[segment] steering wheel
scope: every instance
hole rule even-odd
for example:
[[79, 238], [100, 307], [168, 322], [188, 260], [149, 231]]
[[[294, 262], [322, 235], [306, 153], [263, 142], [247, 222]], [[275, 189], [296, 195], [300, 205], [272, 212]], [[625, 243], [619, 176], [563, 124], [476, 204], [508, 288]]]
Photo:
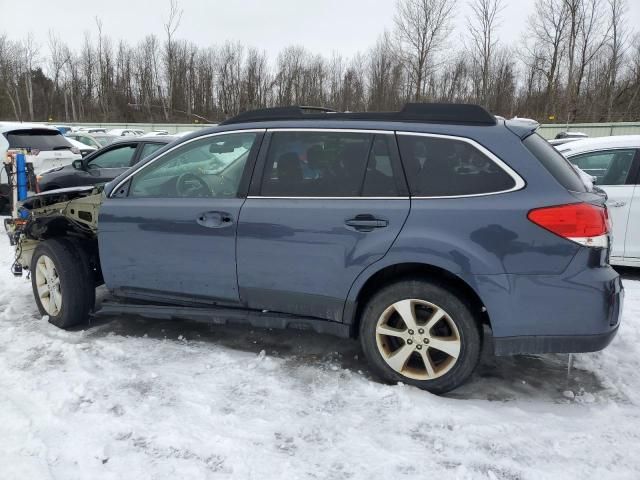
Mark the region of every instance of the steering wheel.
[[179, 197], [205, 197], [212, 196], [213, 193], [211, 189], [204, 179], [191, 172], [186, 172], [179, 176], [176, 183], [176, 190]]

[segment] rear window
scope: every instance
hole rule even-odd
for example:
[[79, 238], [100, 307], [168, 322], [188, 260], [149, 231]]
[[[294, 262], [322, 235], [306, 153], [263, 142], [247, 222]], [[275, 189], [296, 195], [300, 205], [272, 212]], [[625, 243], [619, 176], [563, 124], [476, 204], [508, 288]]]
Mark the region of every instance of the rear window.
[[5, 134], [10, 148], [35, 149], [43, 151], [70, 149], [71, 145], [62, 135], [59, 131], [47, 130], [30, 129], [28, 130], [18, 130], [9, 132]]
[[566, 158], [561, 154], [543, 138], [539, 134], [535, 133], [525, 139], [523, 143], [526, 147], [554, 177], [557, 181], [569, 191], [580, 192], [586, 192], [587, 188], [577, 172]]

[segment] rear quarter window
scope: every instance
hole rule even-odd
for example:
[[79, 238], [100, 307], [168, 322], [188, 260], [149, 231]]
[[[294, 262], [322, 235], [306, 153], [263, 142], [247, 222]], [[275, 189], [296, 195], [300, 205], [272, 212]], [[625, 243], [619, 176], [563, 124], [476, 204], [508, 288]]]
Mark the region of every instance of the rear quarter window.
[[427, 197], [446, 197], [489, 194], [509, 191], [517, 185], [515, 179], [500, 166], [479, 149], [470, 143], [460, 139], [398, 134], [398, 141], [402, 160], [410, 188], [411, 195]]
[[5, 133], [10, 148], [20, 149], [36, 149], [42, 151], [46, 151], [66, 149], [70, 149], [72, 147], [59, 131], [49, 130], [44, 129], [40, 130], [36, 129], [31, 129], [27, 130], [17, 130]]
[[539, 134], [535, 133], [527, 137], [523, 142], [524, 146], [528, 149], [563, 187], [570, 191], [579, 192], [586, 192], [587, 188], [577, 172], [566, 158], [561, 154], [543, 138]]

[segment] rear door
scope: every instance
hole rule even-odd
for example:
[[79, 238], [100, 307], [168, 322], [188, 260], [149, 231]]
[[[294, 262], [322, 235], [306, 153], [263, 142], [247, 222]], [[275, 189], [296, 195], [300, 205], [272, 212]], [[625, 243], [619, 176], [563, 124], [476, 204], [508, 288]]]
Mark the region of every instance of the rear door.
[[[640, 263], [640, 168], [638, 168], [633, 180], [634, 186], [629, 212], [627, 229], [625, 239], [625, 261], [633, 264]], [[640, 165], [640, 149], [636, 149], [635, 161], [636, 165]]]
[[608, 197], [607, 204], [612, 220], [613, 228], [611, 256], [613, 261], [625, 257], [630, 254], [634, 247], [627, 253], [626, 248], [629, 223], [632, 220], [630, 216], [632, 201], [636, 187], [635, 183], [638, 169], [638, 162], [635, 158], [636, 154], [636, 149], [607, 149], [580, 154], [570, 157], [569, 160], [584, 171], [596, 178], [596, 184], [606, 192]]
[[87, 159], [86, 170], [74, 172], [73, 181], [75, 186], [92, 185], [109, 182], [127, 170], [132, 164], [136, 155], [138, 146], [137, 142], [122, 142], [101, 150], [97, 152]]
[[384, 256], [396, 238], [409, 212], [410, 203], [393, 133], [377, 133], [349, 130], [305, 130], [284, 129], [270, 131], [252, 180], [251, 193], [242, 209], [238, 229], [238, 279], [241, 297], [248, 307], [340, 321], [349, 289], [358, 275], [367, 267]]

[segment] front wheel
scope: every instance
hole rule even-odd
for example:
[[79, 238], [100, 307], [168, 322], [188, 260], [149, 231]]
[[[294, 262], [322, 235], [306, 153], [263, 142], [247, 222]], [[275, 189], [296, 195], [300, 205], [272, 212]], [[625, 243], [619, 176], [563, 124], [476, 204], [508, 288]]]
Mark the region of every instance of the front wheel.
[[454, 293], [441, 285], [421, 280], [407, 280], [387, 286], [373, 296], [363, 311], [360, 324], [360, 340], [365, 355], [378, 375], [388, 381], [410, 384], [437, 394], [445, 393], [459, 386], [466, 381], [476, 367], [480, 356], [482, 341], [479, 325], [467, 305]]
[[30, 265], [32, 286], [36, 303], [41, 314], [49, 317], [50, 323], [61, 328], [69, 328], [86, 321], [89, 313], [95, 302], [95, 288], [84, 256], [84, 252], [78, 249], [76, 243], [63, 239], [52, 239], [41, 242], [35, 249]]

